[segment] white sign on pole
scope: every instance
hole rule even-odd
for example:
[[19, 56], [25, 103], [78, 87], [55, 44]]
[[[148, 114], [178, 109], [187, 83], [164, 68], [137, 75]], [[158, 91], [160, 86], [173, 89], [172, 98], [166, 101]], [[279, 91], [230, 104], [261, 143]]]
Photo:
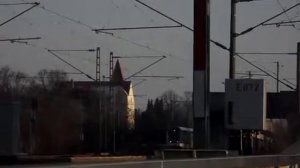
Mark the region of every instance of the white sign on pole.
[[225, 84], [225, 126], [227, 129], [244, 130], [265, 130], [266, 110], [266, 94], [265, 87], [263, 79], [226, 79]]

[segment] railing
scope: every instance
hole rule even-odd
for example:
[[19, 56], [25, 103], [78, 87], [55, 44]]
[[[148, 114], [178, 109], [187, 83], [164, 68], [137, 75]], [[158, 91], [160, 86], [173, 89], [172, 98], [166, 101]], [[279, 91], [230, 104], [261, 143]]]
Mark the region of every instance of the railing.
[[221, 157], [225, 157], [229, 155], [229, 151], [227, 150], [214, 150], [206, 149], [208, 150], [190, 149], [163, 149], [165, 150], [157, 151], [156, 154], [158, 158], [163, 160], [181, 158], [212, 158]]
[[[170, 160], [161, 160], [149, 161], [135, 162], [113, 163], [97, 164], [91, 165], [86, 166], [92, 168], [146, 168], [244, 168], [273, 167], [286, 166], [297, 167], [298, 163], [300, 163], [300, 155], [266, 155], [262, 156], [252, 156], [230, 157], [217, 158], [199, 159], [192, 159]], [[82, 164], [81, 167], [85, 167]]]

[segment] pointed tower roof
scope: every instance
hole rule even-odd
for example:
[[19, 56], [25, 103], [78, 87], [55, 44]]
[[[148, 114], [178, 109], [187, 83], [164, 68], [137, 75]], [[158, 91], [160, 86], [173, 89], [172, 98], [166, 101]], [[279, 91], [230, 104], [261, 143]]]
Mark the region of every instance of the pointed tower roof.
[[117, 60], [117, 61], [114, 68], [111, 81], [114, 82], [122, 82], [124, 81], [120, 65], [119, 60]]

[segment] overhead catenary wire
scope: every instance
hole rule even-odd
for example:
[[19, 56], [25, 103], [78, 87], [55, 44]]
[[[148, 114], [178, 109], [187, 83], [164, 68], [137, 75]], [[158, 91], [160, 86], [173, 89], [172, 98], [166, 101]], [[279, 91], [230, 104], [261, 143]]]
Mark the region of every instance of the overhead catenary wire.
[[[139, 0], [135, 0], [135, 1], [151, 10], [159, 14], [172, 21], [176, 23], [193, 32], [195, 31], [190, 27], [184, 24], [169, 16], [157, 10], [143, 2], [142, 2]], [[224, 45], [211, 39], [210, 38], [210, 42], [214, 43], [216, 46], [221, 48], [225, 50], [228, 50], [228, 48]]]
[[113, 56], [113, 58], [119, 58], [123, 59], [130, 58], [128, 59], [133, 58], [160, 58], [163, 56], [149, 56], [151, 55], [147, 56], [142, 55], [144, 56], [123, 56], [115, 55], [117, 56]]
[[[258, 67], [259, 66], [265, 70], [266, 71], [276, 76], [277, 76], [277, 74], [271, 70], [267, 68], [258, 62], [257, 61], [253, 61], [257, 63], [256, 66], [258, 63]], [[262, 61], [261, 63], [263, 63]], [[269, 61], [268, 63], [270, 63]], [[266, 63], [266, 62], [265, 61], [265, 63]], [[273, 63], [274, 63], [274, 62], [273, 61]]]
[[156, 64], [162, 60], [166, 58], [166, 56], [161, 56], [163, 57], [158, 60], [145, 67], [131, 75], [124, 80], [127, 80], [140, 73], [151, 67]]
[[135, 1], [148, 8], [152, 10], [153, 11], [154, 11], [159, 14], [172, 21], [191, 31], [192, 31], [194, 30], [190, 27], [184, 24], [183, 24], [180, 22], [176, 20], [161, 12], [154, 8], [139, 0], [135, 0]]
[[88, 78], [94, 81], [96, 81], [96, 79], [95, 79], [89, 75], [73, 65], [67, 61], [56, 54], [52, 51], [48, 49], [46, 49], [49, 53], [57, 58], [71, 67], [79, 72], [83, 74]]
[[[190, 27], [186, 25], [171, 17], [157, 10], [143, 2], [142, 2], [139, 0], [135, 0], [135, 1], [151, 10], [157, 13], [170, 20], [176, 23], [193, 32], [195, 31]], [[210, 42], [214, 43], [217, 46], [221, 48], [226, 50], [228, 48], [226, 47], [222, 44], [211, 39], [210, 38]]]
[[268, 22], [289, 11], [295, 8], [300, 5], [300, 3], [298, 3], [285, 10], [265, 20], [257, 24], [256, 25], [249, 28], [245, 30], [240, 33], [238, 33], [237, 32], [236, 37], [243, 35], [252, 31], [258, 27], [263, 25]]
[[[96, 52], [96, 49], [51, 49], [51, 51], [56, 52], [61, 52], [59, 53], [68, 52]], [[96, 63], [94, 62], [96, 61], [92, 60], [85, 58], [80, 58], [83, 60], [93, 63]], [[107, 65], [102, 65], [105, 66]], [[65, 53], [64, 55], [66, 55]]]
[[[162, 51], [150, 48], [151, 47], [135, 42], [131, 41], [125, 38], [123, 38], [119, 36], [115, 36], [111, 34], [108, 35], [112, 35], [110, 36], [129, 42], [137, 46], [141, 47], [160, 52], [165, 52], [163, 51]], [[79, 21], [73, 19], [60, 14], [51, 10], [47, 10], [49, 9], [46, 10], [51, 13], [56, 14], [56, 15], [64, 18], [69, 20], [70, 21], [71, 21], [84, 26], [88, 28], [92, 29], [92, 27]], [[227, 48], [223, 45], [219, 43], [212, 40], [210, 41], [212, 42], [223, 49], [225, 49]], [[188, 29], [192, 31], [194, 30], [186, 26], [184, 26], [183, 24], [179, 22], [180, 24], [181, 25], [182, 25]], [[43, 7], [42, 8], [42, 9], [46, 9], [47, 8]], [[174, 21], [174, 19], [170, 18], [170, 19]], [[175, 20], [175, 22], [178, 22], [178, 21]], [[167, 53], [168, 55], [170, 54], [168, 53]], [[283, 11], [282, 13], [284, 13]], [[167, 17], [168, 19], [168, 16]]]
[[51, 49], [51, 51], [56, 52], [94, 52], [97, 50], [95, 49]]
[[[92, 29], [93, 29], [93, 27], [80, 21], [67, 16], [61, 14], [53, 10], [49, 9], [44, 6], [39, 6], [39, 8], [47, 12], [55, 15], [65, 19], [74, 23], [79, 24], [87, 28]], [[98, 31], [100, 32], [98, 33], [102, 33], [111, 35], [113, 33], [107, 32]], [[25, 0], [21, 0], [21, 1], [26, 2]]]
[[247, 76], [245, 75], [250, 76], [270, 76], [265, 74], [252, 73], [250, 70], [249, 73], [245, 72], [246, 73], [242, 73], [238, 72], [234, 74], [240, 75], [244, 75]]
[[67, 74], [78, 75], [82, 75], [82, 73], [80, 72], [64, 72]]
[[[24, 17], [19, 17], [20, 21], [21, 19], [22, 21], [30, 26], [34, 25], [33, 24], [33, 23]], [[10, 8], [12, 15], [16, 15], [17, 13], [18, 12], [14, 9], [16, 8]]]
[[[29, 43], [27, 42], [25, 42], [23, 43], [32, 47], [41, 48], [39, 49], [45, 50], [50, 53], [50, 54], [54, 56], [63, 62], [70, 66], [74, 69], [78, 71], [80, 73], [75, 73], [78, 74], [82, 74], [84, 75], [88, 78], [94, 81], [96, 80], [89, 75], [73, 65], [67, 61], [56, 54], [51, 50], [44, 47], [40, 47]], [[23, 42], [21, 41], [14, 41], [17, 42]], [[71, 74], [76, 74], [74, 73], [68, 73]], [[35, 38], [30, 38], [33, 39], [37, 39]]]
[[237, 52], [237, 54], [246, 55], [297, 55], [297, 53], [289, 52]]
[[[260, 23], [256, 25], [245, 30], [235, 36], [239, 36], [247, 33], [268, 22], [287, 12], [300, 5], [300, 3], [298, 3], [293, 6], [283, 11], [268, 19], [267, 19]], [[195, 31], [193, 29], [181, 23], [174, 19], [159, 11], [148, 5], [144, 3], [139, 0], [134, 0], [137, 2], [161, 15], [171, 20], [180, 25], [181, 25], [191, 31]], [[235, 55], [249, 64], [260, 70], [276, 80], [278, 80], [278, 79], [266, 71], [254, 64], [250, 61], [246, 59], [238, 54], [235, 53]], [[210, 42], [214, 43], [217, 46], [225, 50], [229, 51], [229, 49], [227, 47], [220, 43], [210, 39]], [[294, 88], [285, 83], [280, 80], [278, 81], [293, 90], [294, 90]]]
[[276, 25], [277, 26], [284, 26], [285, 24], [296, 23], [300, 23], [300, 20], [293, 20], [295, 21], [292, 20], [290, 21], [283, 21], [279, 22], [269, 23], [264, 24], [264, 26]]
[[35, 5], [35, 3], [25, 2], [23, 3], [0, 3], [0, 6], [9, 6], [22, 5]]
[[294, 88], [288, 84], [279, 79], [276, 78], [276, 76], [274, 76], [270, 73], [266, 71], [260, 67], [256, 65], [250, 61], [246, 59], [240, 55], [236, 53], [235, 52], [235, 56], [246, 62], [252, 66], [258, 69], [272, 78], [284, 85], [289, 88], [293, 90], [295, 90], [295, 88]]
[[294, 85], [292, 86], [297, 87], [296, 84], [295, 84], [284, 78], [283, 80], [290, 84], [290, 85]]
[[41, 3], [35, 2], [32, 4], [34, 5], [25, 10], [16, 15], [9, 19], [1, 23], [0, 22], [0, 27], [8, 23], [18, 17], [25, 13], [38, 6], [38, 5]]
[[[283, 11], [285, 10], [283, 6], [280, 1], [281, 0], [277, 0], [277, 2], [280, 7]], [[288, 20], [288, 21], [292, 21], [292, 20], [286, 12], [285, 15]], [[297, 30], [300, 30], [300, 29], [297, 28], [295, 24], [291, 24], [292, 27]], [[278, 25], [277, 24], [277, 26], [278, 26]]]
[[137, 8], [139, 12], [140, 10], [140, 14], [141, 12], [144, 16], [148, 16], [147, 19], [149, 19], [149, 20], [152, 24], [154, 21], [153, 17], [149, 17], [149, 15], [142, 9], [136, 4], [135, 0], [128, 0], [128, 2], [132, 4], [134, 8], [135, 6], [136, 10]]
[[137, 27], [139, 26], [133, 27], [120, 27], [108, 28], [94, 29], [92, 30], [96, 32], [101, 31], [112, 31], [127, 30], [136, 30], [151, 29], [164, 29], [177, 28], [184, 27], [181, 25], [174, 25], [172, 26], [143, 26]]
[[[35, 45], [28, 42], [25, 42], [27, 43], [23, 43], [29, 46], [43, 50], [47, 50], [45, 51], [49, 52], [48, 50], [52, 51], [52, 53], [56, 50], [52, 50], [45, 47]], [[75, 66], [70, 63], [65, 60], [60, 57], [56, 54], [54, 55], [59, 57], [56, 57], [62, 61], [63, 60], [64, 60], [64, 61], [62, 62], [66, 63], [69, 65], [76, 70], [79, 70], [74, 68]], [[82, 74], [86, 76], [90, 79], [91, 76], [85, 73], [81, 73], [84, 71], [79, 71], [79, 73], [69, 73], [72, 74]], [[83, 59], [92, 63], [93, 63], [95, 62], [89, 59]], [[107, 64], [102, 65], [105, 66], [107, 66]], [[87, 51], [91, 50], [92, 49], [88, 49]], [[16, 42], [18, 42], [17, 40]], [[94, 80], [93, 78], [92, 80]], [[65, 61], [66, 61], [66, 62], [64, 62]]]
[[147, 45], [146, 48], [148, 48]]
[[[52, 10], [45, 8], [45, 6], [39, 6], [39, 8], [43, 9], [48, 12], [56, 15], [63, 18], [68, 20], [86, 27], [90, 29], [93, 29], [93, 27], [89, 25], [77, 20], [66, 16]], [[170, 56], [175, 56], [171, 54], [157, 49], [152, 48], [146, 45], [141, 44], [127, 39], [119, 36], [114, 36], [113, 34], [109, 34], [108, 32], [108, 34], [117, 39], [119, 39], [130, 43], [139, 47], [145, 48], [150, 50], [163, 53]], [[180, 25], [181, 25], [189, 30], [193, 31], [193, 29], [187, 26], [159, 11], [142, 2], [138, 0], [134, 0], [137, 2], [138, 2], [143, 5], [169, 19]], [[217, 46], [223, 49], [226, 49], [226, 47], [220, 43], [217, 42], [213, 40], [209, 40]], [[281, 12], [283, 13], [287, 12], [289, 9], [285, 10], [287, 11]], [[21, 1], [25, 2], [27, 1], [23, 0]], [[295, 5], [299, 5], [299, 2], [298, 4]], [[276, 15], [275, 17], [277, 17]]]
[[[124, 41], [136, 46], [150, 50], [155, 52], [164, 53], [162, 54], [167, 55], [171, 57], [173, 57], [184, 61], [188, 61], [186, 60], [169, 53], [162, 50], [153, 48], [147, 45], [142, 44], [128, 39], [124, 37], [114, 35], [113, 33], [109, 32], [104, 32], [100, 31], [100, 33], [104, 34], [119, 40]], [[47, 12], [55, 15], [62, 18], [74, 23], [75, 23], [91, 30], [95, 29], [91, 26], [83, 22], [70, 17], [66, 16], [55, 11], [47, 8], [44, 6], [37, 6], [41, 9]], [[25, 0], [21, 0], [21, 1], [26, 2]]]
[[[244, 31], [239, 34], [240, 35], [247, 33], [253, 30], [259, 26], [264, 24], [271, 20], [272, 20], [277, 17], [296, 7], [300, 5], [300, 3], [297, 3], [297, 4], [293, 6], [274, 16], [262, 22], [257, 25], [250, 28]], [[161, 15], [171, 20], [180, 25], [181, 25], [191, 31], [195, 31], [193, 29], [172, 18], [163, 13], [144, 3], [139, 0], [134, 0], [137, 2]], [[211, 42], [216, 45], [216, 46], [228, 51], [230, 50], [224, 45], [211, 39], [210, 38], [210, 42]]]
[[[277, 80], [281, 83], [288, 87], [289, 88], [293, 90], [294, 90], [296, 89], [286, 83], [279, 79], [278, 79], [270, 73], [258, 66], [247, 59], [243, 57], [237, 53], [235, 53], [235, 56], [239, 58], [247, 63], [252, 66], [264, 73], [268, 75], [272, 78], [276, 80], [277, 82]], [[224, 47], [221, 43], [222, 47], [219, 48], [223, 48], [221, 49], [228, 51], [230, 50], [225, 46]]]
[[142, 76], [134, 76], [131, 78], [165, 78], [170, 79], [168, 78], [173, 78], [177, 79], [184, 78], [184, 76], [169, 76], [155, 75], [150, 75], [152, 76], [148, 75], [150, 76], [144, 75]]
[[30, 37], [28, 38], [14, 38], [0, 39], [0, 41], [4, 42], [9, 41], [9, 42], [22, 41], [37, 40], [41, 39], [41, 37]]

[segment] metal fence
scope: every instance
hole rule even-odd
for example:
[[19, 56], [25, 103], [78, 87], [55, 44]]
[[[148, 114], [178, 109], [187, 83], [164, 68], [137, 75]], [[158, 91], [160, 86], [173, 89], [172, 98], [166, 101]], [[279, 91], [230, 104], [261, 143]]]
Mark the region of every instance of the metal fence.
[[[46, 165], [36, 167], [51, 168], [253, 168], [268, 167], [272, 167], [289, 166], [293, 168], [298, 168], [298, 163], [300, 163], [300, 154], [296, 155], [275, 155], [253, 156], [229, 157], [216, 158], [194, 159], [188, 159], [166, 160], [140, 161], [136, 162], [109, 163], [91, 164], [82, 164], [62, 165], [44, 166]], [[12, 166], [18, 168], [18, 166]]]
[[89, 168], [95, 167], [104, 168], [245, 168], [250, 167], [248, 168], [261, 167], [274, 167], [285, 166], [298, 167], [297, 163], [300, 163], [300, 155], [265, 155], [263, 156], [249, 156], [233, 157], [213, 158], [199, 159], [165, 160], [150, 161], [136, 162], [114, 163], [101, 164], [97, 165], [89, 165]]

